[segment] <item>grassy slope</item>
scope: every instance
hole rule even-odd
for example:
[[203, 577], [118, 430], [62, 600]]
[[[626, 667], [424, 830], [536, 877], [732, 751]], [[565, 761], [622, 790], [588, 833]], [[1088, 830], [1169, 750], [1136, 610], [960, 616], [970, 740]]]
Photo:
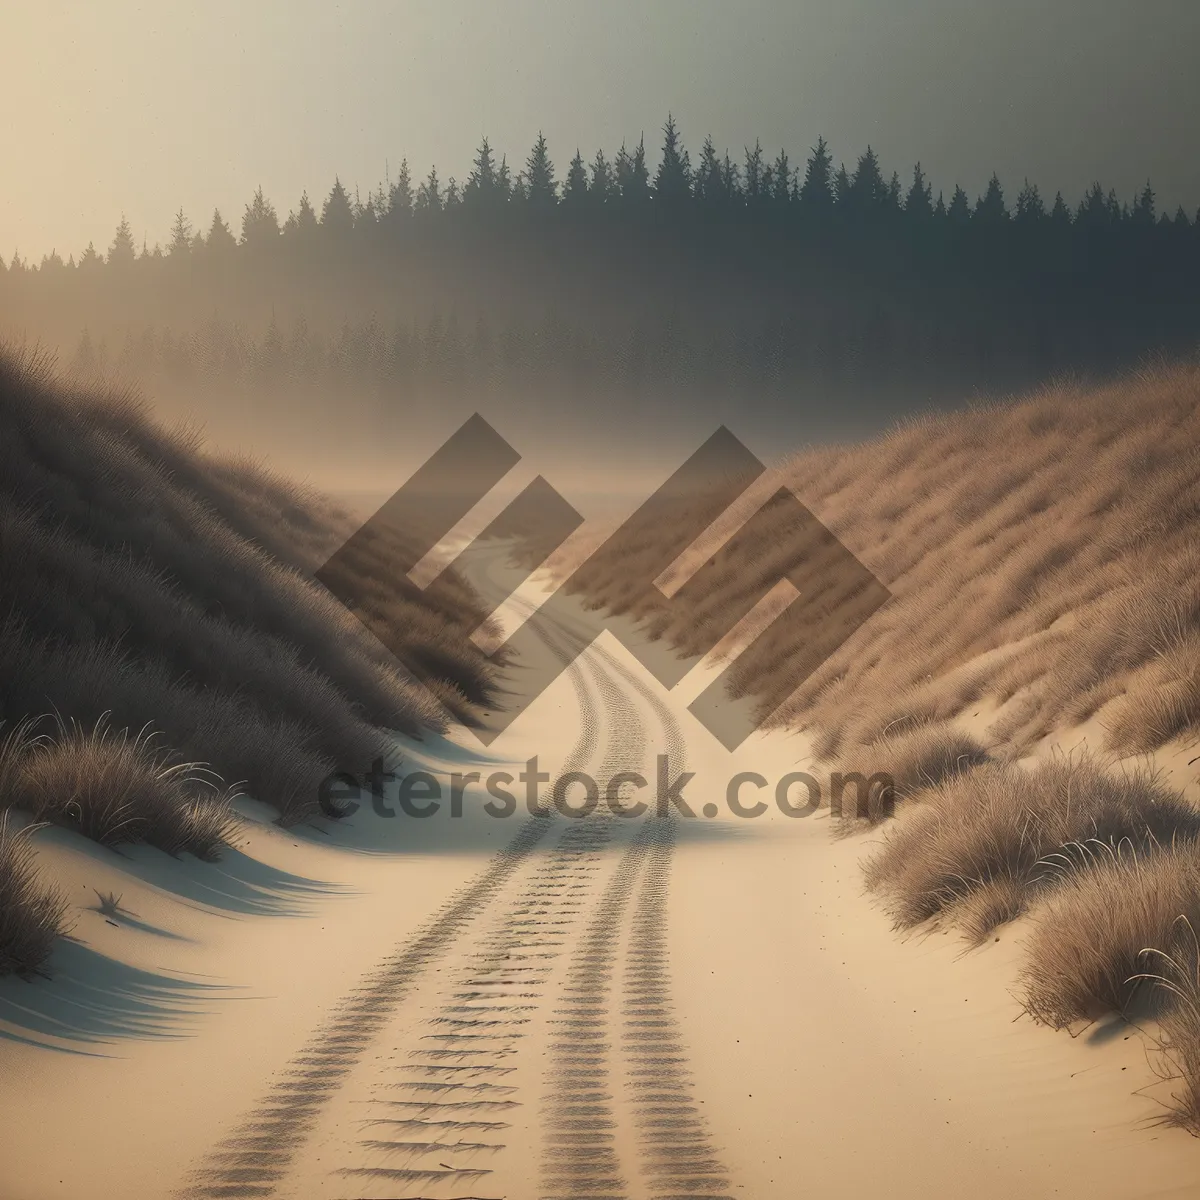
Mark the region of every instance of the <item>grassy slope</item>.
[[[985, 694], [1002, 703], [1020, 695], [992, 736], [994, 745], [1018, 756], [1058, 723], [1078, 723], [1104, 709], [1111, 747], [1129, 752], [1154, 750], [1199, 721], [1200, 591], [1194, 585], [1200, 563], [1200, 368], [1152, 371], [1089, 394], [1059, 384], [1018, 402], [911, 420], [880, 439], [860, 445], [810, 450], [784, 465], [782, 480], [890, 588], [894, 599], [796, 690], [797, 666], [805, 647], [766, 632], [737, 659], [736, 681], [781, 722], [815, 728], [824, 758], [845, 754], [916, 725], [943, 720]], [[657, 631], [686, 650], [704, 644], [706, 625], [775, 578], [803, 551], [790, 536], [786, 509], [762, 524], [756, 547], [733, 542], [715, 555], [723, 580], [701, 609], [657, 621]], [[588, 592], [611, 608], [626, 608], [619, 578], [586, 578]], [[648, 561], [654, 553], [661, 530], [649, 527], [641, 540]]]
[[[1109, 1010], [1143, 1006], [1160, 1016], [1168, 1061], [1184, 1081], [1174, 1119], [1200, 1132], [1200, 907], [1200, 814], [1135, 758], [1195, 740], [1200, 723], [1200, 367], [1154, 368], [1090, 393], [1060, 383], [1019, 401], [909, 421], [873, 443], [808, 451], [786, 464], [782, 476], [795, 492], [890, 589], [894, 598], [797, 688], [802, 640], [767, 626], [735, 661], [735, 688], [758, 697], [772, 721], [810, 729], [818, 758], [864, 772], [891, 772], [900, 806], [866, 872], [901, 928], [932, 920], [956, 925], [978, 942], [999, 924], [1031, 911], [1035, 922], [1022, 981], [1028, 1011], [1056, 1027]], [[718, 584], [698, 611], [674, 617], [653, 598], [631, 598], [618, 579], [582, 577], [595, 602], [643, 615], [651, 629], [688, 651], [705, 646], [707, 628], [806, 554], [776, 507], [752, 544], [736, 537], [715, 554]], [[1092, 753], [1066, 758], [1045, 753], [1055, 733], [1087, 723], [1100, 735]], [[641, 551], [648, 563], [661, 543], [661, 526], [642, 530]], [[891, 813], [870, 798], [872, 822]]]
[[[386, 543], [378, 548], [376, 614], [403, 627], [405, 674], [372, 635], [309, 577], [353, 529], [354, 519], [307, 492], [244, 462], [211, 461], [187, 435], [168, 433], [150, 421], [132, 396], [65, 388], [45, 360], [0, 355], [0, 719], [8, 736], [0, 753], [0, 811], [13, 805], [110, 843], [137, 839], [214, 858], [229, 831], [229, 783], [276, 807], [287, 822], [316, 812], [319, 782], [337, 768], [363, 773], [376, 756], [388, 758], [389, 742], [381, 727], [415, 731], [444, 723], [441, 701], [465, 719], [491, 694], [493, 668], [466, 638], [471, 599], [463, 586], [440, 588], [446, 607], [435, 611], [414, 587], [397, 588], [390, 577]], [[28, 842], [0, 837], [0, 929], [30, 894]], [[23, 921], [26, 951], [0, 958], [0, 971], [22, 958], [36, 969], [45, 926]], [[54, 713], [31, 729], [20, 723]]]

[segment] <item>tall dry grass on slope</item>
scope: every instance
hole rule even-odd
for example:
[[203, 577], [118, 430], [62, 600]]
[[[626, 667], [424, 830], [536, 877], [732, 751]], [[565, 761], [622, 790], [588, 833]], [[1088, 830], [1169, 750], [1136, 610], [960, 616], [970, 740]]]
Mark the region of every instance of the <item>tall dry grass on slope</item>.
[[1103, 848], [1085, 871], [1073, 873], [1036, 916], [1019, 985], [1026, 1009], [1036, 1020], [1061, 1029], [1114, 1011], [1134, 1020], [1152, 1019], [1153, 1064], [1160, 1078], [1174, 1085], [1162, 1118], [1200, 1137], [1200, 939], [1200, 850], [1193, 839], [1183, 844], [1136, 849], [1127, 843]]
[[37, 827], [28, 824], [21, 829], [12, 829], [8, 810], [20, 794], [22, 769], [37, 741], [27, 721], [6, 729], [0, 726], [0, 977], [16, 974], [26, 978], [43, 972], [56, 938], [65, 931], [67, 905], [62, 893], [39, 884], [30, 837]]
[[[862, 819], [874, 825], [893, 815], [895, 800], [909, 798], [954, 780], [989, 761], [986, 749], [973, 737], [943, 726], [920, 726], [882, 739], [873, 745], [869, 766], [871, 772], [885, 777], [852, 812], [847, 810], [840, 814], [848, 823], [843, 832], [850, 832]], [[854, 771], [855, 763], [848, 761], [840, 765], [844, 775]]]
[[[733, 688], [755, 696], [780, 721], [813, 729], [824, 757], [865, 760], [864, 750], [892, 731], [950, 719], [984, 695], [1011, 702], [988, 740], [995, 753], [1023, 754], [1054, 728], [1102, 713], [1111, 749], [1145, 752], [1200, 724], [1200, 424], [1200, 365], [1150, 368], [1092, 391], [1061, 382], [1013, 402], [981, 404], [957, 413], [918, 417], [863, 445], [813, 448], [785, 464], [770, 486], [784, 483], [890, 589], [893, 598], [805, 680], [801, 668], [809, 645], [838, 614], [814, 610], [809, 638], [769, 627], [736, 659]], [[711, 643], [710, 631], [815, 549], [793, 526], [787, 505], [767, 505], [753, 546], [734, 539], [715, 552], [708, 574], [716, 584], [700, 607], [658, 622], [653, 631], [690, 654]], [[631, 571], [659, 559], [666, 521], [642, 528], [628, 558]], [[583, 578], [593, 602], [620, 611], [627, 602], [618, 579]]]
[[[384, 727], [414, 732], [444, 725], [443, 704], [466, 720], [491, 694], [494, 668], [469, 641], [473, 598], [459, 580], [443, 580], [438, 610], [387, 572], [388, 544], [379, 549], [379, 616], [404, 633], [397, 643], [406, 672], [370, 632], [309, 577], [353, 529], [353, 520], [320, 497], [248, 463], [210, 460], [188, 434], [170, 434], [151, 422], [131, 395], [63, 386], [46, 358], [0, 352], [0, 723], [11, 730], [0, 743], [0, 815], [15, 807], [109, 845], [142, 841], [170, 853], [216, 859], [236, 827], [230, 798], [240, 788], [276, 808], [285, 823], [317, 814], [320, 782], [336, 769], [362, 772], [392, 751]], [[0, 825], [0, 974], [40, 972], [62, 922], [62, 902], [36, 885], [29, 833], [11, 834]]]
[[1193, 842], [1182, 846], [1152, 847], [1138, 851], [1127, 845], [1112, 847], [1097, 856], [1088, 869], [1070, 875], [1043, 909], [1036, 914], [1021, 977], [1022, 998], [1029, 1012], [1037, 1019], [1058, 1029], [1114, 1011], [1132, 1015], [1161, 1013], [1170, 1006], [1170, 994], [1152, 986], [1152, 976], [1161, 970], [1158, 954], [1187, 954], [1181, 935], [1187, 922], [1200, 921], [1200, 854]]
[[35, 827], [12, 830], [7, 813], [0, 813], [0, 977], [12, 974], [29, 977], [44, 971], [55, 941], [65, 930], [67, 904], [65, 898], [54, 889], [45, 887], [39, 880], [30, 836]]
[[995, 927], [1024, 913], [1030, 905], [1123, 846], [1133, 850], [1195, 841], [1200, 835], [1200, 812], [1144, 769], [1110, 770], [1091, 756], [1056, 756], [1029, 769], [996, 761], [953, 776], [918, 794], [915, 810], [891, 829], [865, 869], [868, 887], [883, 894], [898, 927], [909, 928], [936, 917], [960, 926], [972, 941], [981, 942]]
[[[319, 781], [337, 767], [360, 771], [389, 748], [380, 726], [414, 731], [443, 723], [442, 709], [336, 601], [305, 576], [345, 536], [335, 512], [315, 498], [245, 464], [210, 462], [190, 442], [157, 428], [127, 395], [83, 392], [61, 386], [45, 359], [7, 355], [0, 360], [0, 718], [12, 721], [55, 711], [90, 728], [108, 711], [115, 729], [153, 727], [181, 761], [203, 762], [295, 821], [315, 811]], [[397, 598], [399, 627], [411, 630], [405, 649], [418, 671], [469, 718], [472, 699], [488, 696], [492, 668], [462, 632], [452, 613], [433, 612], [418, 594]]]
[[984, 695], [1017, 700], [994, 740], [1021, 754], [1058, 725], [1078, 723], [1121, 696], [1111, 715], [1108, 744], [1117, 751], [1151, 750], [1200, 722], [1200, 695], [1190, 686], [1197, 662], [1200, 598], [1195, 582], [1200, 553], [1200, 368], [1149, 371], [1091, 393], [1060, 385], [1022, 402], [916, 423], [880, 444], [843, 452], [830, 485], [816, 472], [817, 454], [807, 456], [791, 470], [812, 480], [812, 507], [892, 590], [894, 601], [803, 685], [791, 710], [791, 718], [816, 722], [843, 744], [867, 744], [893, 720], [944, 718]]
[[186, 851], [204, 860], [215, 860], [233, 832], [234, 820], [228, 788], [199, 764], [181, 762], [156, 743], [153, 731], [112, 730], [104, 716], [89, 731], [76, 722], [59, 722], [56, 735], [38, 738], [26, 751], [16, 769], [13, 802], [27, 809], [36, 821], [65, 825], [104, 845], [146, 842], [175, 856]]
[[[671, 608], [597, 573], [576, 577], [594, 604], [642, 617], [648, 630], [688, 654], [702, 653], [728, 621], [781, 576], [813, 567], [819, 547], [810, 530], [796, 530], [794, 507], [770, 502], [757, 514], [754, 539], [732, 536], [782, 482], [889, 588], [892, 598], [806, 678], [806, 657], [840, 615], [816, 603], [805, 629], [761, 622], [732, 667], [732, 691], [758, 697], [761, 715], [811, 732], [816, 757], [863, 775], [892, 771], [905, 809], [868, 865], [867, 878], [903, 929], [934, 920], [958, 927], [974, 942], [1028, 911], [1034, 922], [1021, 982], [1028, 1012], [1053, 1027], [1146, 1003], [1160, 1018], [1167, 1060], [1181, 1079], [1172, 1119], [1200, 1134], [1200, 956], [1179, 931], [1200, 928], [1200, 812], [1151, 774], [1115, 765], [1122, 757], [1149, 754], [1200, 729], [1200, 365], [1155, 366], [1091, 391], [1062, 382], [1015, 401], [915, 419], [864, 445], [812, 449], [794, 459], [718, 525], [727, 542], [705, 541], [667, 572], [668, 589], [701, 565], [712, 587], [701, 603]], [[1101, 732], [1108, 762], [1044, 757], [1048, 736], [1089, 721]], [[655, 574], [672, 521], [639, 528], [626, 560], [631, 574]], [[879, 788], [859, 814], [873, 824], [892, 814]]]

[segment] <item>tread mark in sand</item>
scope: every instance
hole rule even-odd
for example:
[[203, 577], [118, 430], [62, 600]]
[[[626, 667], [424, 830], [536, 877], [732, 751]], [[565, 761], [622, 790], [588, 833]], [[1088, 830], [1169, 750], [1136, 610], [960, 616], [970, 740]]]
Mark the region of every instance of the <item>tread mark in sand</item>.
[[[321, 1111], [392, 1013], [417, 984], [433, 961], [445, 954], [487, 907], [487, 903], [542, 841], [553, 822], [535, 818], [526, 821], [506, 847], [496, 852], [485, 869], [447, 901], [427, 923], [351, 990], [268, 1090], [265, 1099], [204, 1160], [178, 1194], [185, 1200], [244, 1200], [274, 1195], [299, 1149], [314, 1130]], [[569, 769], [581, 769], [595, 751], [599, 715], [576, 662], [566, 666], [579, 705], [581, 734], [568, 759]], [[553, 652], [563, 651], [542, 633]]]
[[[656, 819], [646, 823], [648, 861], [634, 915], [623, 984], [623, 1038], [629, 1069], [628, 1085], [641, 1143], [642, 1175], [657, 1200], [730, 1200], [731, 1183], [693, 1097], [685, 1044], [672, 1009], [666, 929], [666, 905], [676, 829], [675, 819]], [[651, 705], [663, 727], [669, 755], [681, 770], [686, 769], [683, 737], [674, 716], [658, 696], [641, 680], [610, 658], [614, 670]]]

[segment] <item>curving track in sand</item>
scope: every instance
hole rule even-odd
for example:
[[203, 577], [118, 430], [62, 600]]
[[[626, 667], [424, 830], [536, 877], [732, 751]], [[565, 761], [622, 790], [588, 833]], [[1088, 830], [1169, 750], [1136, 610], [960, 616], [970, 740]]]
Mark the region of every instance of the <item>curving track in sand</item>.
[[[1200, 1191], [1200, 1143], [1156, 1124], [1155, 1080], [1139, 1035], [1120, 1027], [1069, 1038], [1033, 1026], [1012, 994], [1024, 924], [969, 955], [954, 937], [897, 938], [860, 890], [861, 839], [831, 839], [824, 816], [794, 821], [771, 809], [760, 819], [483, 818], [473, 796], [462, 821], [379, 821], [368, 807], [324, 837], [251, 820], [242, 846], [215, 867], [103, 852], [77, 838], [47, 837], [41, 852], [50, 870], [78, 899], [76, 939], [52, 985], [0, 985], [0, 1196], [23, 1200], [275, 1197], [285, 1200], [656, 1200], [873, 1196], [1181, 1200]], [[682, 688], [664, 693], [616, 642], [604, 637], [575, 659], [559, 681], [486, 754], [467, 736], [406, 745], [405, 756], [438, 772], [519, 763], [536, 750], [554, 775], [582, 769], [600, 778], [669, 756], [674, 771], [697, 772], [687, 794], [693, 811], [722, 802], [732, 773], [754, 770], [773, 780], [807, 761], [804, 739], [763, 733], [731, 756], [689, 714]], [[122, 894], [141, 924], [114, 926], [86, 906], [97, 889]], [[545, 643], [568, 658], [575, 630], [545, 624]]]
[[[620, 1200], [641, 1196], [719, 1200], [730, 1195], [730, 1179], [692, 1095], [687, 1048], [674, 1016], [664, 915], [676, 837], [672, 818], [621, 819], [602, 808], [583, 819], [530, 818], [472, 881], [346, 995], [229, 1136], [205, 1156], [180, 1194], [187, 1197], [530, 1197]], [[587, 771], [602, 782], [625, 770], [654, 776], [653, 754], [666, 751], [679, 771], [686, 767], [686, 748], [678, 722], [667, 705], [607, 651], [593, 645], [567, 667], [577, 709], [578, 735], [561, 771]], [[543, 624], [538, 636], [566, 661], [572, 631]]]

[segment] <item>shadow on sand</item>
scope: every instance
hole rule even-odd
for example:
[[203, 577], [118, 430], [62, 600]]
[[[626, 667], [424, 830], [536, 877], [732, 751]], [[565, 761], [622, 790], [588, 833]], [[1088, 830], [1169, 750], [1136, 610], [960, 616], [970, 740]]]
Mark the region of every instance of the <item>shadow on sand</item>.
[[[547, 819], [554, 825], [550, 837], [541, 841], [531, 853], [537, 855], [553, 851], [560, 833], [584, 821], [612, 819], [603, 814], [580, 818], [563, 816], [555, 811], [543, 818], [529, 816], [523, 802], [512, 816], [501, 818], [486, 815], [478, 798], [467, 797], [460, 817], [451, 816], [449, 801], [445, 801], [440, 811], [427, 818], [416, 818], [403, 814], [393, 796], [384, 796], [384, 808], [392, 811], [392, 816], [377, 814], [368, 795], [356, 813], [341, 820], [324, 819], [289, 831], [296, 837], [360, 854], [406, 857], [426, 855], [488, 855], [505, 847], [529, 820]], [[698, 815], [693, 819], [674, 819], [676, 842], [726, 842], [753, 834], [754, 830], [727, 820], [713, 821]], [[655, 819], [652, 811], [643, 816], [617, 819], [634, 830], [645, 821]]]
[[0, 979], [0, 1038], [67, 1053], [95, 1055], [101, 1053], [85, 1047], [112, 1043], [124, 1039], [173, 1038], [190, 1036], [193, 1019], [207, 1013], [206, 1002], [231, 995], [235, 988], [144, 970], [107, 957], [73, 939], [64, 938], [56, 946], [49, 965], [50, 981], [28, 982], [13, 978]]
[[[303, 912], [313, 901], [335, 894], [346, 894], [352, 890], [341, 885], [304, 877], [261, 862], [232, 847], [226, 849], [217, 863], [203, 862], [188, 854], [175, 858], [147, 845], [132, 845], [115, 848], [104, 847], [69, 830], [55, 828], [40, 832], [38, 840], [63, 846], [78, 855], [94, 860], [100, 866], [118, 869], [129, 876], [191, 904], [231, 915], [284, 915]], [[153, 927], [145, 926], [146, 932], [158, 932]]]

